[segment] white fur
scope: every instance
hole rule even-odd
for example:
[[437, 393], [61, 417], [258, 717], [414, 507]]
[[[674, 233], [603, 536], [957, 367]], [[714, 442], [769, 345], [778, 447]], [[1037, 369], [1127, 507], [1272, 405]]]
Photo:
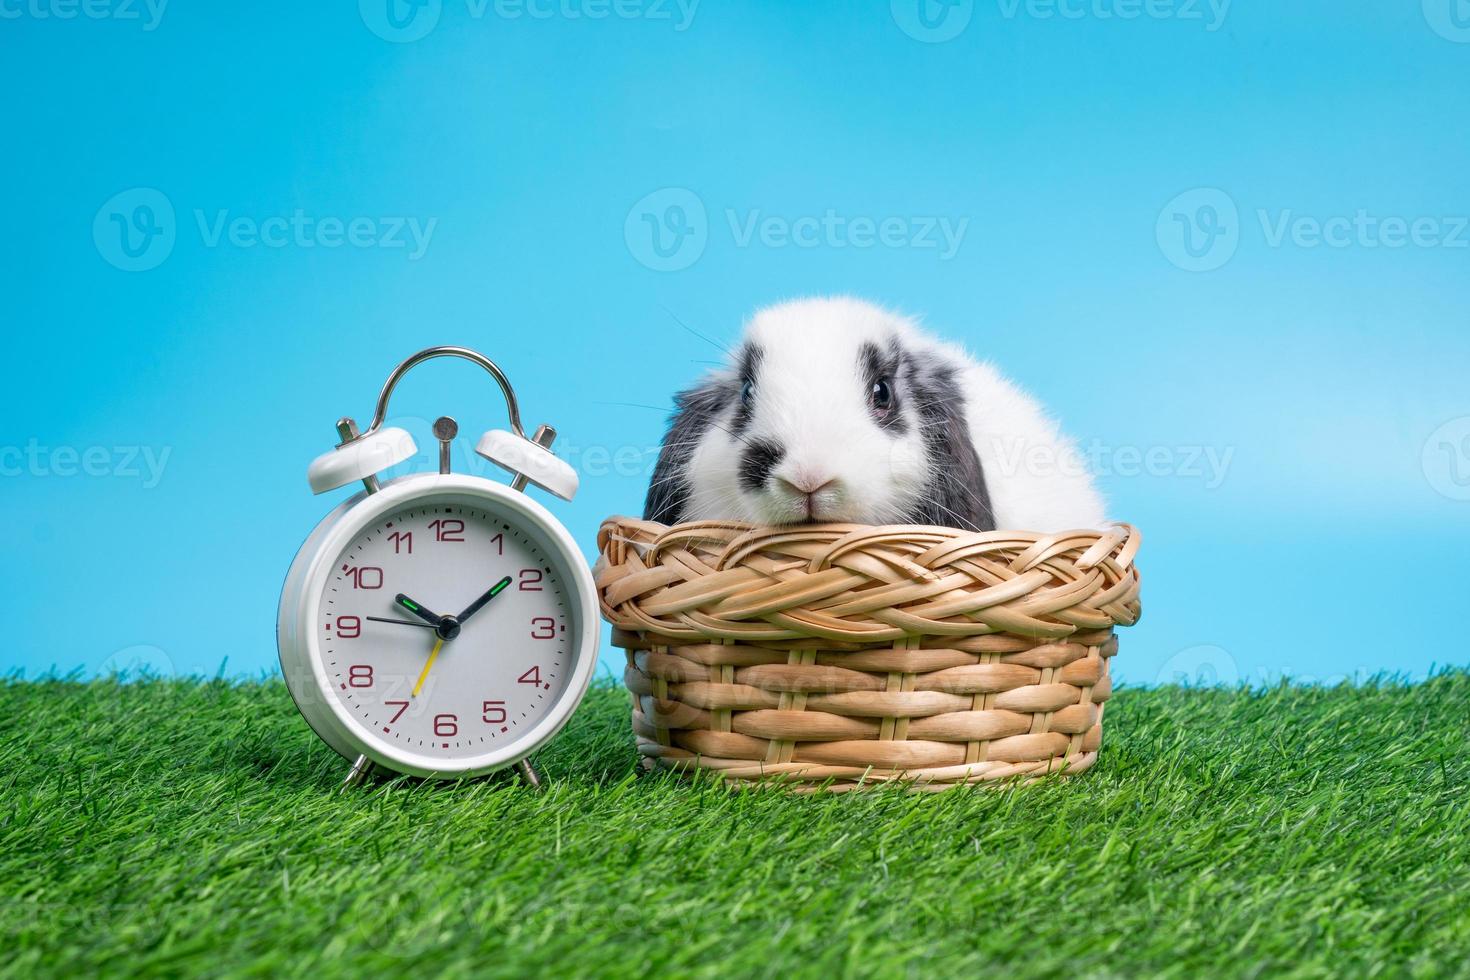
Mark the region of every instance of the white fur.
[[[954, 365], [970, 438], [980, 459], [998, 528], [1046, 532], [1107, 526], [1104, 504], [1075, 446], [1032, 398], [987, 363], [974, 360], [962, 348], [930, 337], [911, 319], [852, 298], [816, 298], [783, 303], [758, 312], [749, 322], [744, 335], [764, 350], [750, 425], [740, 440], [730, 435], [734, 405], [701, 436], [685, 471], [689, 487], [684, 520], [734, 519], [759, 523], [788, 523], [807, 519], [879, 524], [898, 521], [927, 485], [931, 466], [917, 425], [898, 437], [876, 424], [869, 411], [860, 362], [862, 345], [897, 338], [905, 349], [941, 358]], [[753, 438], [768, 439], [785, 448], [785, 456], [771, 474], [794, 484], [786, 487], [774, 479], [757, 493], [745, 490], [738, 481], [743, 444]], [[835, 483], [808, 496], [796, 487], [810, 490], [827, 479]], [[733, 383], [734, 365], [719, 376]]]

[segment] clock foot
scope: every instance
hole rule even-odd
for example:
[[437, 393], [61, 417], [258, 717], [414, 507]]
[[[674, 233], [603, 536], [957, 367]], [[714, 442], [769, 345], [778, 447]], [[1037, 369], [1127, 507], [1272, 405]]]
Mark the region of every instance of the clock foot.
[[525, 781], [534, 791], [539, 792], [543, 791], [543, 788], [540, 776], [527, 760], [521, 760], [517, 765], [517, 769]]
[[373, 764], [366, 755], [359, 755], [352, 765], [351, 769], [341, 785], [340, 790], [344, 792], [361, 784], [369, 778], [374, 768]]

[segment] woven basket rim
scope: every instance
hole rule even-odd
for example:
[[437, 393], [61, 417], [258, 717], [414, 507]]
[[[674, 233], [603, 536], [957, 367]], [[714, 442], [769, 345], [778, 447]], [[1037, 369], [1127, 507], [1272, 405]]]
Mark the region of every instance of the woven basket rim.
[[604, 520], [599, 533], [599, 546], [603, 546], [604, 534], [614, 533], [618, 528], [635, 530], [626, 540], [635, 547], [656, 549], [674, 541], [719, 540], [732, 532], [737, 534], [727, 550], [731, 556], [725, 562], [735, 562], [758, 541], [777, 537], [795, 540], [806, 537], [823, 537], [838, 533], [844, 541], [900, 536], [963, 539], [967, 542], [1030, 544], [1086, 541], [1117, 543], [1126, 546], [1112, 552], [1120, 567], [1129, 568], [1141, 545], [1142, 535], [1135, 525], [1115, 521], [1106, 529], [1079, 529], [1051, 532], [1000, 529], [989, 531], [971, 531], [940, 525], [891, 524], [877, 525], [845, 523], [766, 525], [735, 521], [699, 521], [669, 525], [630, 516], [614, 515]]
[[[939, 526], [830, 524], [763, 526], [731, 521], [702, 521], [669, 526], [633, 517], [613, 516], [599, 530], [596, 576], [604, 617], [618, 629], [682, 640], [771, 642], [818, 637], [843, 646], [891, 643], [906, 638], [979, 636], [997, 633], [1056, 639], [1091, 630], [1134, 625], [1141, 614], [1138, 572], [1134, 563], [1143, 537], [1132, 524], [1046, 533], [1004, 530], [979, 532]], [[945, 589], [945, 571], [956, 565], [967, 574], [969, 584]]]

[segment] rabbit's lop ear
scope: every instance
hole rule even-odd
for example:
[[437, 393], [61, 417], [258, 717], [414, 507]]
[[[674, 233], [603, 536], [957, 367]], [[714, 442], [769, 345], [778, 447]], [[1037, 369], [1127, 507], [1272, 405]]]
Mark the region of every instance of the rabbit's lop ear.
[[905, 382], [913, 397], [922, 428], [931, 474], [930, 482], [914, 516], [917, 523], [940, 525], [978, 531], [996, 530], [997, 524], [981, 462], [971, 437], [964, 394], [960, 382], [960, 368], [939, 356], [927, 353], [911, 354], [904, 359]]
[[683, 521], [690, 493], [689, 462], [699, 444], [721, 412], [731, 405], [738, 392], [738, 383], [730, 376], [721, 375], [712, 378], [675, 396], [676, 409], [664, 439], [645, 503], [644, 519], [670, 525]]

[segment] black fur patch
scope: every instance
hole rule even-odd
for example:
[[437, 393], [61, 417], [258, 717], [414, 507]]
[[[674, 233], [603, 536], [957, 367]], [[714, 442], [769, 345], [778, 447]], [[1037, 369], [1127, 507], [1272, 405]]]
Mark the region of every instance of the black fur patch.
[[685, 506], [690, 490], [687, 479], [683, 475], [697, 444], [720, 414], [725, 411], [739, 395], [740, 381], [732, 376], [721, 376], [675, 395], [676, 409], [666, 433], [645, 502], [644, 519], [667, 524], [676, 524], [682, 520]]
[[[747, 343], [742, 350], [738, 370], [739, 381], [735, 396], [739, 397], [744, 384], [755, 384], [764, 354], [763, 349], [756, 345]], [[747, 404], [742, 400], [736, 410], [732, 423], [731, 432], [738, 437], [748, 428], [752, 416], [753, 404]]]
[[867, 399], [876, 383], [882, 379], [888, 382], [891, 392], [891, 406], [887, 412], [873, 412], [874, 421], [882, 428], [896, 435], [906, 434], [909, 426], [904, 416], [897, 386], [900, 369], [903, 363], [903, 351], [896, 341], [890, 341], [886, 351], [871, 343], [864, 343], [860, 350], [860, 373], [864, 380], [863, 398]]
[[907, 354], [903, 357], [903, 380], [916, 410], [933, 476], [908, 519], [913, 523], [956, 527], [966, 530], [990, 531], [996, 528], [994, 513], [980, 460], [971, 440], [955, 366], [936, 357]]
[[763, 487], [769, 478], [771, 472], [785, 456], [785, 449], [768, 440], [758, 440], [748, 444], [741, 457], [740, 470], [740, 484], [747, 491], [754, 492]]

